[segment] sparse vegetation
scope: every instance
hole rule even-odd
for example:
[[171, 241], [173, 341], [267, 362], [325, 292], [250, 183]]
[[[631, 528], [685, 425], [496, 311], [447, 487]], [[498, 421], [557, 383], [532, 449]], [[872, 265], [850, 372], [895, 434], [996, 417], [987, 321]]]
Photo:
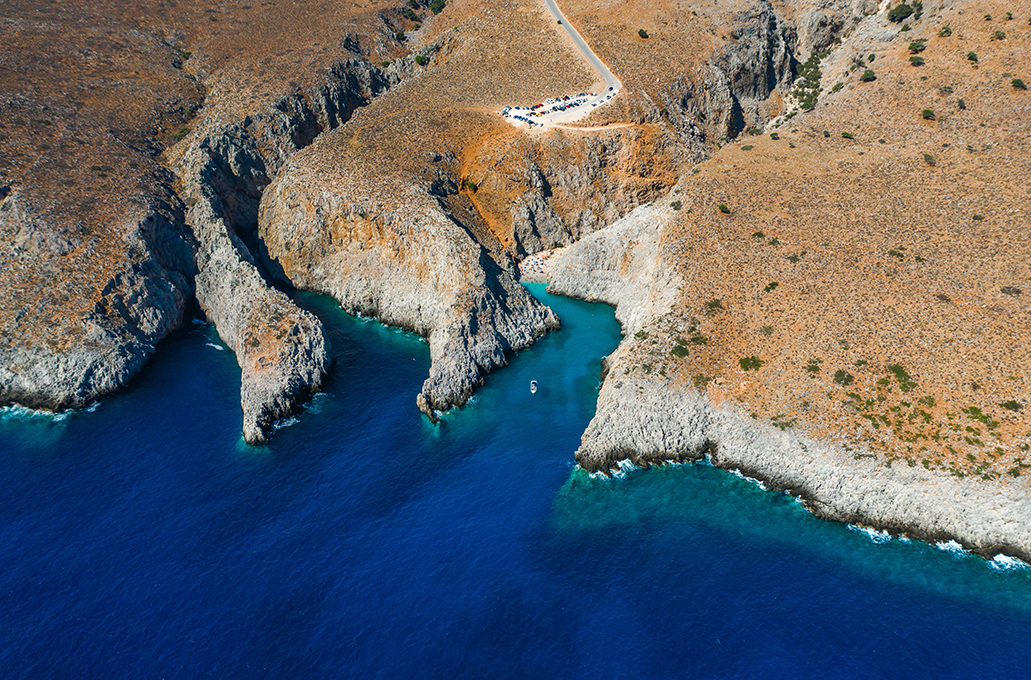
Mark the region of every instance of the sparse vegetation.
[[850, 385], [854, 382], [854, 376], [846, 371], [840, 369], [835, 372], [833, 378], [833, 382], [844, 387]]
[[670, 205], [673, 210], [678, 211], [682, 208], [682, 202], [678, 200], [679, 201], [673, 201]]
[[820, 61], [826, 56], [828, 52], [817, 52], [810, 55], [806, 62], [799, 67], [796, 73], [796, 82], [792, 94], [799, 103], [801, 109], [806, 111], [814, 109], [821, 89], [820, 85], [822, 73], [819, 67]]
[[766, 337], [771, 337], [774, 332], [773, 326], [765, 325], [760, 330], [760, 334]]
[[915, 10], [913, 7], [904, 2], [889, 10], [888, 17], [889, 21], [899, 24], [914, 14]]
[[713, 298], [713, 299], [705, 303], [705, 313], [708, 317], [714, 315], [720, 311], [724, 310], [721, 299]]
[[1011, 411], [1016, 412], [1023, 410], [1023, 405], [1019, 402], [1015, 400], [1008, 400], [999, 404], [999, 406], [1003, 408]]
[[1019, 296], [1023, 293], [1021, 289], [1013, 286], [1006, 286], [1001, 288], [1001, 292], [1006, 295], [1013, 297]]
[[934, 156], [930, 154], [924, 153], [923, 158], [926, 164], [933, 167], [936, 166], [936, 160]]
[[739, 360], [739, 365], [743, 371], [748, 371], [753, 370], [758, 371], [766, 362], [753, 355], [754, 356], [744, 357]]
[[478, 189], [478, 184], [470, 180], [467, 179], [463, 181], [463, 187], [470, 192], [475, 193]]
[[906, 393], [910, 391], [918, 385], [911, 377], [901, 364], [889, 364], [886, 368], [896, 379], [902, 392]]
[[947, 25], [940, 29], [938, 33], [938, 37], [950, 37], [952, 34], [952, 30], [950, 26]]

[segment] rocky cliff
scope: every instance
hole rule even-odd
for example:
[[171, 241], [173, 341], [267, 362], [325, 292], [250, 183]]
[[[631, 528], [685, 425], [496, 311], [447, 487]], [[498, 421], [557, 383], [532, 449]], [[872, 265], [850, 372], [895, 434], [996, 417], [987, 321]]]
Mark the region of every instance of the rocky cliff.
[[[255, 239], [259, 202], [265, 188], [290, 157], [325, 131], [346, 122], [355, 110], [389, 87], [390, 80], [365, 60], [355, 58], [334, 66], [321, 80], [237, 121], [217, 108], [206, 114], [192, 135], [169, 155], [179, 176], [185, 200], [190, 207], [186, 217], [198, 244], [197, 302], [237, 357], [243, 374], [241, 392], [244, 437], [250, 444], [263, 441], [275, 421], [289, 414], [311, 393], [317, 390], [328, 367], [328, 349], [320, 321], [311, 314], [297, 307], [284, 293], [270, 286], [247, 242], [261, 254], [262, 245]], [[217, 85], [210, 96], [219, 98]]]
[[[698, 320], [683, 324], [679, 316], [680, 289], [701, 283], [672, 275], [670, 238], [674, 220], [669, 208], [642, 207], [618, 222], [583, 239], [552, 258], [550, 292], [614, 305], [627, 338], [605, 361], [605, 375], [595, 415], [584, 434], [575, 459], [585, 470], [610, 474], [624, 461], [643, 467], [707, 459], [715, 465], [759, 479], [773, 490], [786, 490], [800, 498], [813, 513], [824, 518], [871, 526], [930, 541], [957, 540], [966, 548], [988, 557], [1001, 553], [1031, 561], [1031, 501], [1026, 483], [987, 476], [958, 475], [924, 466], [887, 463], [867, 447], [838, 438], [816, 437], [791, 429], [784, 416], [767, 423], [749, 415], [746, 401], [733, 398], [735, 381], [749, 378], [730, 375], [693, 379], [667, 363], [694, 352], [702, 335], [670, 341], [681, 333], [699, 333]], [[654, 350], [669, 342], [673, 354]]]

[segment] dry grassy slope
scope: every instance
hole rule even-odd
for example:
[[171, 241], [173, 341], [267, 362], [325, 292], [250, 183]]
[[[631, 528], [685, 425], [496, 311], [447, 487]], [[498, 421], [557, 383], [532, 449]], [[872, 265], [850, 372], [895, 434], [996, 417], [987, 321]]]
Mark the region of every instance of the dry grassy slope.
[[[443, 47], [417, 78], [403, 84], [361, 111], [351, 123], [317, 141], [292, 167], [317, 183], [385, 207], [402, 203], [412, 181], [427, 186], [444, 173], [482, 185], [476, 193], [464, 190], [469, 226], [486, 245], [511, 245], [510, 201], [530, 188], [524, 179], [526, 162], [536, 162], [544, 171], [580, 163], [591, 154], [590, 141], [576, 132], [529, 136], [505, 123], [496, 113], [504, 104], [533, 103], [555, 94], [576, 92], [592, 87], [595, 76], [559, 38], [539, 4], [530, 0], [515, 2], [452, 2], [425, 32], [424, 39], [441, 42]], [[626, 151], [602, 191], [640, 184], [629, 193], [650, 196], [671, 184], [675, 176], [671, 152], [661, 148], [668, 141], [648, 130], [626, 129], [611, 134]], [[584, 207], [564, 196], [556, 196], [556, 206], [570, 214]], [[431, 160], [434, 154], [456, 160], [451, 163]], [[614, 218], [599, 207], [598, 220]]]
[[[242, 118], [246, 109], [271, 103], [350, 55], [345, 47], [358, 45], [367, 56], [388, 59], [408, 51], [393, 36], [394, 29], [411, 27], [394, 2], [370, 2], [356, 8], [349, 3], [184, 3], [104, 1], [72, 4], [7, 3], [0, 30], [4, 47], [0, 59], [0, 266], [8, 294], [0, 305], [0, 348], [15, 375], [41, 371], [42, 355], [71, 366], [61, 355], [83, 349], [89, 355], [150, 353], [154, 343], [178, 323], [191, 289], [192, 253], [172, 178], [159, 164], [158, 154], [196, 123], [197, 107]], [[76, 399], [92, 399], [95, 368], [85, 369]], [[101, 380], [106, 391], [143, 365], [133, 358], [118, 378]], [[34, 405], [54, 406], [43, 396], [20, 393], [12, 395]], [[206, 100], [203, 82], [215, 90]]]
[[[771, 3], [763, 0], [727, 3], [715, 3], [692, 0], [662, 0], [629, 3], [610, 0], [569, 0], [563, 3], [563, 10], [609, 67], [623, 80], [625, 95], [615, 105], [597, 110], [590, 121], [646, 120], [709, 128], [703, 151], [710, 154], [725, 131], [723, 117], [730, 108], [730, 102], [722, 97], [716, 82], [725, 77], [727, 86], [743, 99], [756, 98], [745, 105], [745, 125], [761, 125], [763, 121], [781, 110], [783, 89], [791, 83], [776, 83], [776, 72], [767, 70], [770, 57], [778, 52], [777, 38], [784, 43], [794, 57], [803, 62], [812, 49], [819, 49], [851, 29], [854, 19], [876, 8], [872, 0], [809, 2], [799, 0]], [[696, 110], [681, 113], [676, 101], [684, 97], [695, 100]], [[751, 91], [768, 88], [772, 91], [755, 98]], [[749, 65], [749, 51], [761, 57]], [[647, 38], [639, 37], [640, 29], [646, 30]], [[766, 26], [773, 30], [768, 35], [761, 30]]]
[[[856, 53], [875, 53], [876, 82], [859, 83], [857, 70], [838, 93], [823, 95], [816, 111], [793, 119], [773, 138], [768, 134], [722, 149], [670, 197], [683, 205], [663, 235], [663, 257], [686, 281], [670, 316], [654, 320], [622, 371], [663, 371], [676, 386], [703, 385], [714, 399], [736, 402], [759, 418], [868, 448], [882, 460], [989, 477], [1018, 476], [1031, 462], [1031, 391], [1028, 298], [1031, 294], [1028, 135], [1031, 130], [1031, 95], [1010, 85], [1014, 75], [1028, 80], [1031, 8], [959, 3], [886, 42], [846, 41], [828, 61], [839, 64]], [[927, 36], [924, 67], [910, 67], [908, 43]], [[758, 371], [743, 371], [738, 360], [755, 355], [764, 363]], [[670, 353], [679, 337], [687, 344], [686, 359]], [[937, 121], [922, 120], [923, 108], [933, 108]], [[976, 68], [964, 57], [969, 50], [979, 54]], [[952, 28], [952, 38], [936, 37], [945, 24]], [[995, 30], [1005, 30], [1006, 39], [992, 40]], [[1022, 18], [1000, 21], [1008, 10]]]

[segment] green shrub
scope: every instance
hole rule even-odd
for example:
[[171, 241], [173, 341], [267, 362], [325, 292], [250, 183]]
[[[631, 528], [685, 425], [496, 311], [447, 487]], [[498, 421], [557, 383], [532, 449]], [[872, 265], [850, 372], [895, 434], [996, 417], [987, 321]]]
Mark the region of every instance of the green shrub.
[[924, 109], [921, 113], [922, 118], [925, 120], [936, 120], [933, 110], [929, 109]]
[[993, 32], [991, 40], [1003, 41], [1006, 37], [1006, 32], [999, 30]]
[[867, 59], [867, 61], [871, 63], [875, 60], [876, 56], [874, 53], [870, 53]]
[[889, 10], [888, 17], [891, 22], [900, 23], [915, 13], [915, 9], [906, 3], [903, 3]]
[[473, 181], [466, 179], [468, 180], [464, 180], [463, 185], [468, 191], [475, 193], [478, 189], [478, 185]]
[[908, 47], [909, 51], [913, 54], [918, 54], [926, 49], [926, 45], [924, 44], [925, 40], [917, 40], [911, 42]]
[[414, 22], [418, 20], [418, 16], [415, 13], [411, 8], [406, 8], [403, 13], [406, 18]]
[[754, 145], [744, 145], [740, 148], [744, 151], [749, 151], [754, 149]]
[[1023, 405], [1019, 402], [1015, 400], [1010, 400], [1005, 402], [1000, 403], [999, 406], [1008, 410], [1015, 412], [1023, 410]]
[[796, 68], [796, 84], [791, 93], [799, 103], [802, 110], [808, 111], [815, 107], [820, 91], [820, 85], [822, 74], [819, 68], [820, 61], [826, 56], [827, 52], [813, 52], [807, 60]]
[[839, 91], [844, 87], [844, 83], [840, 82], [834, 85], [831, 89], [831, 93], [835, 93]]
[[848, 386], [854, 382], [854, 376], [846, 371], [838, 369], [833, 376], [834, 383], [843, 386]]
[[420, 66], [424, 66], [428, 61], [426, 57], [422, 55], [417, 55], [414, 60], [416, 64]]
[[381, 66], [385, 68], [390, 66], [391, 61], [382, 61], [381, 64]]
[[967, 59], [972, 62], [976, 62], [978, 61], [978, 57], [976, 53], [972, 51], [967, 53]]
[[876, 80], [876, 75], [874, 71], [870, 69], [866, 69], [860, 77], [861, 82], [871, 82]]
[[183, 126], [173, 134], [173, 138], [177, 141], [182, 140], [190, 131], [190, 127], [186, 126]]
[[935, 157], [930, 154], [924, 153], [923, 158], [926, 164], [930, 166], [936, 166], [936, 161]]
[[850, 140], [854, 139], [854, 135], [848, 132], [842, 132], [841, 134], [842, 138], [848, 139]]
[[830, 136], [830, 132], [826, 130], [823, 131], [823, 135], [825, 138], [829, 138]]
[[966, 105], [965, 100], [961, 98], [957, 102], [957, 106], [960, 110], [964, 110], [967, 108]]
[[983, 216], [979, 214], [974, 214], [972, 217], [973, 220], [979, 222], [985, 220], [984, 216]]
[[900, 32], [907, 32], [911, 30], [910, 24], [906, 23], [901, 27]]
[[641, 28], [638, 32], [639, 37], [643, 39], [647, 39], [650, 37], [645, 29]]
[[185, 50], [178, 50], [179, 57], [183, 60], [187, 60], [191, 57], [192, 53], [192, 52]]
[[724, 309], [721, 299], [713, 298], [713, 299], [705, 303], [706, 310], [705, 312], [707, 316], [711, 316], [716, 314]]
[[774, 332], [774, 327], [767, 325], [761, 328], [760, 331], [761, 334], [766, 337], [771, 337]]
[[925, 59], [921, 57], [917, 56], [912, 56], [908, 58], [911, 65], [917, 67], [925, 65]]
[[938, 37], [950, 37], [952, 34], [952, 30], [950, 26], [946, 25], [938, 32]]
[[1022, 293], [1022, 289], [1012, 286], [1006, 286], [1001, 288], [1001, 293], [1014, 297], [1020, 296]]
[[1022, 79], [1018, 78], [1014, 78], [1011, 82], [1013, 87], [1020, 90], [1027, 90], [1027, 86]]
[[765, 363], [764, 361], [755, 356], [750, 356], [739, 359], [739, 364], [742, 370], [746, 371], [753, 370], [759, 370]]
[[889, 372], [893, 374], [899, 384], [901, 391], [905, 393], [910, 391], [917, 386], [903, 366], [899, 364], [891, 364], [886, 367]]
[[689, 354], [688, 348], [684, 345], [678, 344], [672, 348], [671, 353], [675, 356], [682, 358], [686, 358]]
[[446, 4], [446, 0], [432, 0], [429, 5], [429, 8], [434, 15], [438, 14], [445, 8]]
[[670, 204], [673, 210], [678, 211], [680, 210], [682, 206], [682, 202], [680, 201], [675, 201]]
[[724, 214], [728, 214], [731, 212], [730, 211], [729, 207], [725, 204], [720, 203], [718, 207], [719, 211]]
[[770, 139], [775, 140], [779, 140], [779, 134], [775, 132], [770, 134]]
[[771, 292], [776, 289], [779, 285], [779, 283], [775, 281], [773, 281], [766, 285], [763, 291], [767, 292]]

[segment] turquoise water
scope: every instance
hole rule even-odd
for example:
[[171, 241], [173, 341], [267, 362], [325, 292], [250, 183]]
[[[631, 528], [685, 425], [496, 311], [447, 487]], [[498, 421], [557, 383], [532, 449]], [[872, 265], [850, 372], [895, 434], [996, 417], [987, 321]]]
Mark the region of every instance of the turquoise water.
[[326, 321], [337, 360], [324, 394], [266, 447], [248, 447], [240, 441], [239, 369], [210, 326], [196, 326], [167, 341], [154, 361], [126, 392], [104, 400], [96, 409], [56, 419], [5, 410], [0, 423], [0, 677], [563, 678], [1028, 677], [1031, 625], [1031, 575], [1024, 569], [1000, 570], [974, 557], [921, 544], [874, 538], [839, 524], [815, 520], [791, 499], [703, 464], [637, 471], [615, 480], [594, 479], [573, 468], [572, 455], [595, 406], [601, 357], [616, 346], [620, 331], [610, 308], [550, 296], [530, 287], [561, 316], [564, 325], [490, 377], [471, 404], [432, 426], [415, 409], [414, 400], [428, 369], [428, 347], [416, 337], [344, 315], [326, 297], [301, 298]]

